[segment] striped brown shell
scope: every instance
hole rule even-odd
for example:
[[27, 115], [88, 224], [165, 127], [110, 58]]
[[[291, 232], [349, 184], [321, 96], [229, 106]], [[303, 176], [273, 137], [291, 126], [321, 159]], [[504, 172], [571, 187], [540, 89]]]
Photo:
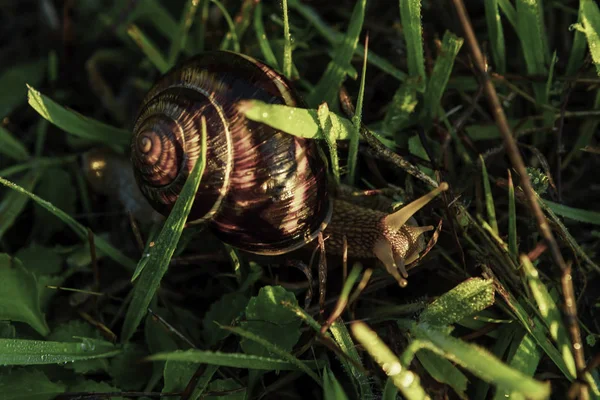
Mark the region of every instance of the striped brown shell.
[[137, 182], [144, 196], [155, 209], [164, 215], [169, 213], [200, 153], [201, 117], [205, 115], [207, 123], [207, 154], [206, 167], [188, 221], [207, 220], [214, 233], [226, 243], [243, 250], [261, 254], [279, 254], [296, 249], [315, 238], [322, 227], [329, 222], [331, 211], [326, 169], [316, 141], [291, 136], [266, 125], [248, 120], [238, 109], [239, 100], [257, 99], [267, 103], [303, 106], [302, 101], [285, 78], [267, 66], [249, 57], [230, 52], [216, 51], [201, 54], [177, 66], [160, 78], [146, 96], [135, 123], [131, 151], [131, 157]]

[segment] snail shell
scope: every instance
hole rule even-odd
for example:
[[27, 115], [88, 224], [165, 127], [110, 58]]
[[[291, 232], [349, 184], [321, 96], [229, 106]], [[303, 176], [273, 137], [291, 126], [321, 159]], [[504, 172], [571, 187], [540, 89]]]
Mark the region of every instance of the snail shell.
[[238, 101], [256, 99], [267, 103], [301, 107], [305, 105], [285, 78], [267, 66], [249, 57], [230, 52], [216, 51], [201, 54], [177, 66], [160, 78], [146, 96], [135, 122], [131, 147], [131, 156], [135, 176], [141, 191], [153, 208], [165, 216], [170, 212], [188, 176], [200, 154], [201, 130], [201, 117], [205, 116], [207, 124], [207, 157], [205, 170], [188, 221], [207, 221], [216, 235], [223, 241], [245, 251], [262, 254], [280, 254], [296, 249], [313, 240], [331, 218], [332, 202], [329, 196], [326, 166], [317, 141], [292, 136], [263, 124], [248, 120], [238, 109]]

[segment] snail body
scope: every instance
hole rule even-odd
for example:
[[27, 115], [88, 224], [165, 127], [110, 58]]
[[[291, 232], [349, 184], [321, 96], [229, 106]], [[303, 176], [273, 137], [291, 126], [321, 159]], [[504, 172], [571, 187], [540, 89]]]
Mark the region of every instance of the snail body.
[[193, 222], [205, 221], [222, 241], [242, 250], [259, 254], [282, 254], [310, 244], [324, 229], [327, 253], [342, 254], [343, 238], [347, 239], [349, 256], [360, 258], [378, 258], [401, 285], [406, 282], [398, 271], [406, 278], [405, 263], [414, 259], [425, 246], [421, 234], [434, 228], [406, 225], [414, 213], [447, 187], [446, 183], [392, 215], [364, 208], [333, 197], [320, 141], [295, 137], [264, 124], [248, 120], [237, 106], [241, 100], [255, 99], [272, 104], [304, 107], [304, 103], [286, 79], [274, 70], [254, 59], [235, 53], [216, 51], [198, 55], [174, 68], [159, 79], [145, 97], [134, 126], [131, 153], [134, 174], [142, 193], [156, 211], [168, 215], [200, 153], [201, 116], [207, 120], [207, 156], [205, 170], [188, 221]]

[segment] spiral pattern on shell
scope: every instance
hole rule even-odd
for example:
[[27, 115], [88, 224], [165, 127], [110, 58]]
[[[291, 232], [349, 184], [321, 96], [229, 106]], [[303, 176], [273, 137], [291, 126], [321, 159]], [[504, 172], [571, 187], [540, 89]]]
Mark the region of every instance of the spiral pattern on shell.
[[331, 217], [331, 201], [329, 197], [326, 167], [316, 141], [292, 136], [260, 123], [249, 120], [238, 110], [238, 101], [256, 98], [267, 103], [303, 106], [302, 101], [285, 78], [267, 66], [246, 56], [217, 50], [199, 55], [174, 68], [159, 79], [147, 95], [136, 120], [131, 147], [131, 157], [137, 182], [143, 194], [154, 208], [165, 216], [170, 212], [188, 176], [200, 154], [201, 115], [207, 120], [207, 157], [205, 170], [188, 221], [208, 220], [214, 233], [225, 242], [242, 250], [262, 254], [279, 254], [296, 249], [313, 240]]

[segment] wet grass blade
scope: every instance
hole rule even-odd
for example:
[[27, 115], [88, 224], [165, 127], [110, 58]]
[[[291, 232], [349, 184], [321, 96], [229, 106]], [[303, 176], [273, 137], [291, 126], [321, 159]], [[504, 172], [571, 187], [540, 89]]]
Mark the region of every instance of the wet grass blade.
[[111, 343], [101, 340], [89, 338], [79, 338], [81, 342], [60, 342], [18, 339], [0, 339], [0, 362], [3, 365], [30, 365], [53, 364], [62, 364], [82, 360], [113, 357], [122, 351]]
[[506, 72], [506, 53], [504, 35], [498, 2], [498, 0], [485, 0], [484, 4], [487, 28], [490, 39], [492, 54], [495, 65], [495, 69], [498, 73], [503, 74]]
[[28, 87], [28, 103], [45, 119], [66, 132], [78, 137], [113, 146], [119, 146], [124, 147], [128, 146], [131, 139], [131, 134], [128, 130], [119, 129], [109, 125], [84, 116], [74, 111], [68, 109], [58, 104], [48, 97], [42, 94], [29, 85]]
[[202, 117], [202, 128], [201, 153], [186, 181], [182, 190], [173, 208], [155, 242], [155, 246], [150, 249], [147, 257], [143, 257], [138, 266], [138, 271], [143, 267], [134, 285], [132, 301], [127, 311], [121, 334], [121, 342], [127, 342], [135, 332], [139, 324], [147, 312], [147, 308], [159, 287], [161, 281], [168, 268], [172, 256], [176, 248], [194, 200], [205, 167], [206, 159], [206, 119]]
[[320, 79], [314, 90], [309, 96], [307, 100], [309, 105], [314, 105], [319, 104], [324, 101], [331, 107], [338, 103], [337, 96], [341, 86], [345, 78], [358, 42], [364, 19], [365, 14], [366, 0], [360, 0], [356, 2], [349, 24], [348, 30], [341, 43], [337, 43], [334, 53], [333, 59], [328, 65], [324, 73]]
[[425, 90], [427, 79], [425, 72], [424, 53], [422, 36], [421, 17], [421, 0], [400, 0], [399, 4], [401, 21], [406, 44], [408, 68], [408, 75], [412, 78], [418, 77], [418, 90], [422, 92]]
[[127, 29], [127, 33], [129, 36], [158, 70], [161, 74], [167, 72], [171, 66], [169, 62], [167, 61], [158, 48], [141, 30], [136, 24], [130, 24]]
[[[574, 35], [571, 49], [565, 73], [568, 76], [575, 75], [581, 66], [582, 66], [587, 48], [586, 43], [586, 37], [584, 33], [578, 29], [570, 27], [574, 31]], [[577, 23], [582, 24], [582, 16], [584, 12], [584, 5], [587, 1], [580, 1], [579, 5], [578, 18]]]
[[582, 7], [581, 18], [583, 30], [587, 39], [589, 49], [598, 74], [600, 77], [600, 10], [597, 3], [591, 0], [581, 0]]

